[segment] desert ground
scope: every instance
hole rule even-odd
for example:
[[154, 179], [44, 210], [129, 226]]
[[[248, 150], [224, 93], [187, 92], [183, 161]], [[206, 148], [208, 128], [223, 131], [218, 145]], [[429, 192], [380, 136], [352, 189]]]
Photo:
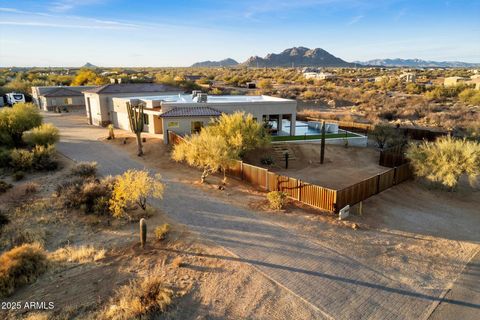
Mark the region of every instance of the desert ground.
[[[388, 170], [390, 169], [378, 165], [379, 151], [372, 148], [354, 147], [351, 146], [347, 148], [340, 145], [326, 145], [324, 163], [320, 164], [320, 143], [285, 143], [281, 144], [275, 143], [274, 146], [251, 152], [246, 156], [245, 162], [266, 168], [273, 172], [284, 175], [300, 179], [303, 181], [333, 189], [341, 189]], [[290, 157], [289, 160], [288, 169], [285, 169], [285, 160], [275, 152], [274, 147], [280, 148], [288, 151]], [[273, 165], [265, 165], [261, 163], [261, 159], [267, 155], [272, 156], [274, 163]]]
[[[83, 114], [46, 115], [46, 120], [61, 128], [62, 139], [58, 147], [64, 168], [52, 175], [37, 175], [18, 183], [0, 199], [2, 210], [43, 198], [47, 205], [26, 211], [33, 213], [18, 217], [18, 225], [43, 230], [45, 247], [51, 252], [66, 246], [90, 245], [97, 252], [105, 250], [102, 258], [56, 266], [36, 282], [17, 291], [8, 301], [42, 300], [55, 301], [57, 309], [45, 312], [4, 313], [6, 318], [56, 319], [67, 318], [95, 318], [99, 311], [107, 307], [110, 299], [121, 285], [155, 272], [175, 289], [176, 296], [172, 305], [162, 317], [172, 319], [227, 319], [250, 318], [258, 319], [385, 318], [435, 318], [444, 306], [457, 308], [456, 314], [467, 318], [477, 313], [480, 306], [477, 297], [441, 299], [449, 297], [464, 269], [479, 251], [478, 191], [466, 188], [449, 194], [414, 181], [396, 186], [364, 202], [363, 216], [355, 215], [349, 221], [339, 221], [331, 214], [292, 202], [282, 211], [271, 211], [266, 207], [265, 193], [234, 179], [229, 179], [225, 190], [217, 189], [221, 176], [208, 177], [208, 184], [199, 184], [200, 171], [170, 160], [170, 148], [157, 138], [146, 135], [145, 155], [137, 158], [134, 136], [130, 133], [116, 129], [116, 140], [106, 141], [107, 130], [86, 125]], [[164, 200], [153, 202], [157, 212], [148, 220], [149, 227], [167, 222], [173, 227], [167, 241], [159, 242], [150, 237], [144, 251], [138, 245], [138, 224], [122, 222], [106, 217], [92, 217], [79, 212], [63, 212], [52, 208], [51, 194], [75, 161], [98, 161], [101, 174], [118, 174], [128, 167], [147, 168], [162, 175], [167, 188]], [[345, 170], [354, 170], [356, 161], [369, 170], [375, 170], [376, 151], [367, 151], [367, 157], [353, 148], [327, 146], [327, 166], [345, 165]], [[32, 182], [44, 187], [38, 192], [16, 202], [18, 194], [24, 194], [24, 184]], [[348, 182], [349, 176], [340, 172], [324, 174], [312, 165], [312, 170], [317, 170], [320, 181], [333, 182], [336, 174]], [[176, 268], [172, 262], [180, 255], [183, 265]], [[455, 214], [455, 228], [446, 225]], [[315, 152], [307, 146], [301, 152]], [[332, 158], [336, 149], [341, 156]], [[367, 177], [376, 171], [366, 172]], [[359, 229], [352, 228], [354, 222]]]

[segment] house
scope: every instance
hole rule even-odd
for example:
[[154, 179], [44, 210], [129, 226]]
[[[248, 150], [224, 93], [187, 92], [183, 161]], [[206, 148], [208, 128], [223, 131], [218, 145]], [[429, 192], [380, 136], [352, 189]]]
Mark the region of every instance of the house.
[[331, 73], [323, 72], [305, 72], [303, 74], [306, 79], [310, 79], [327, 80], [334, 79], [335, 77], [335, 75]]
[[451, 86], [455, 86], [460, 84], [463, 83], [468, 80], [468, 78], [455, 76], [453, 77], [446, 77], [444, 80], [444, 86], [446, 87]]
[[[219, 116], [223, 113], [233, 113], [237, 111], [242, 111], [253, 115], [254, 119], [262, 123], [267, 122], [276, 124], [275, 129], [283, 134], [295, 135], [296, 110], [297, 102], [293, 100], [267, 96], [244, 96], [234, 95], [212, 96], [194, 91], [192, 94], [186, 94], [147, 96], [134, 95], [126, 97], [113, 97], [113, 108], [112, 112], [116, 114], [113, 121], [114, 126], [120, 128], [128, 130], [129, 126], [127, 111], [127, 104], [133, 105], [144, 104], [144, 132], [163, 134], [165, 143], [169, 143], [167, 131], [170, 130], [182, 135], [198, 132], [203, 127], [209, 124], [214, 118]], [[290, 125], [283, 125], [284, 121]]]
[[140, 96], [145, 97], [150, 96], [182, 94], [183, 90], [179, 88], [160, 84], [150, 83], [123, 83], [119, 84], [108, 84], [83, 91], [88, 122], [91, 124], [105, 126], [111, 123], [118, 126], [119, 121], [124, 121], [119, 119], [122, 115], [113, 109], [113, 98]]
[[416, 81], [416, 74], [411, 72], [406, 72], [408, 73], [404, 73], [399, 76], [399, 80], [406, 83], [415, 83]]
[[85, 100], [82, 91], [94, 88], [96, 86], [34, 86], [32, 89], [32, 94], [33, 102], [41, 109], [47, 111], [55, 110], [56, 107], [71, 109], [75, 109], [76, 108], [81, 109], [85, 108]]

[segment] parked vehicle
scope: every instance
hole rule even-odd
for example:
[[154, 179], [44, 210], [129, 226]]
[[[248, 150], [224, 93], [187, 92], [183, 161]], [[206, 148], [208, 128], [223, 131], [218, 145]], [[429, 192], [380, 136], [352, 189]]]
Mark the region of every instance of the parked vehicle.
[[16, 103], [22, 102], [26, 102], [25, 97], [25, 95], [21, 93], [11, 92], [12, 93], [8, 93], [4, 96], [6, 96], [7, 104], [12, 105]]

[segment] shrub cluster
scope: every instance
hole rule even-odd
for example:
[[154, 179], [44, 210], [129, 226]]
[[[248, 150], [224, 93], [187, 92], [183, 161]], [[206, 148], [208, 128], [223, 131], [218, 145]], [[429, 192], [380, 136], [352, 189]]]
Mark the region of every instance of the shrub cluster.
[[59, 138], [59, 131], [56, 127], [49, 123], [47, 124], [43, 124], [26, 132], [24, 132], [22, 137], [23, 141], [29, 145], [33, 146], [38, 145], [45, 146], [52, 145], [58, 142]]
[[287, 196], [286, 193], [279, 191], [272, 191], [267, 194], [267, 200], [268, 198], [270, 208], [275, 210], [279, 210], [283, 208], [286, 204], [287, 200]]
[[71, 170], [71, 175], [81, 177], [83, 178], [94, 177], [97, 175], [97, 163], [95, 162], [80, 162], [74, 166]]
[[0, 194], [4, 193], [9, 189], [13, 187], [12, 185], [2, 180], [0, 180]]
[[129, 285], [124, 286], [119, 289], [116, 295], [109, 303], [109, 305], [104, 311], [101, 318], [110, 319], [148, 319], [153, 313], [157, 314], [166, 311], [168, 307], [172, 302], [173, 292], [170, 288], [166, 287], [159, 275], [152, 274], [142, 279], [136, 281], [132, 281]]
[[0, 296], [5, 297], [11, 295], [17, 287], [27, 284], [32, 283], [36, 280], [38, 276], [42, 274], [47, 270], [48, 262], [46, 254], [43, 248], [37, 244], [25, 244], [4, 253], [0, 256]]
[[29, 171], [33, 169], [38, 170], [54, 170], [58, 168], [58, 163], [55, 158], [55, 147], [52, 145], [42, 146], [44, 145], [36, 145], [31, 151], [24, 149], [15, 149], [11, 150], [10, 155], [10, 167], [15, 171]]
[[156, 227], [154, 232], [157, 239], [161, 241], [165, 239], [167, 235], [170, 230], [170, 225], [168, 224], [164, 224], [160, 226], [158, 226]]

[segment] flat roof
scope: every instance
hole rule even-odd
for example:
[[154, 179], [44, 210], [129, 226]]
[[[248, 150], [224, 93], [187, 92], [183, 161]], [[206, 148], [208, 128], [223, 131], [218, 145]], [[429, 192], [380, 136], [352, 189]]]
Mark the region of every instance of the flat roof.
[[[294, 101], [294, 100], [275, 97], [262, 95], [257, 96], [237, 95], [208, 95], [207, 103], [240, 103], [263, 102], [281, 102]], [[180, 94], [176, 95], [170, 95], [148, 96], [136, 96], [117, 98], [128, 101], [134, 99], [145, 101], [160, 101], [163, 103], [172, 103], [176, 104], [183, 103], [196, 103], [198, 102], [192, 98], [194, 97], [190, 94]]]

